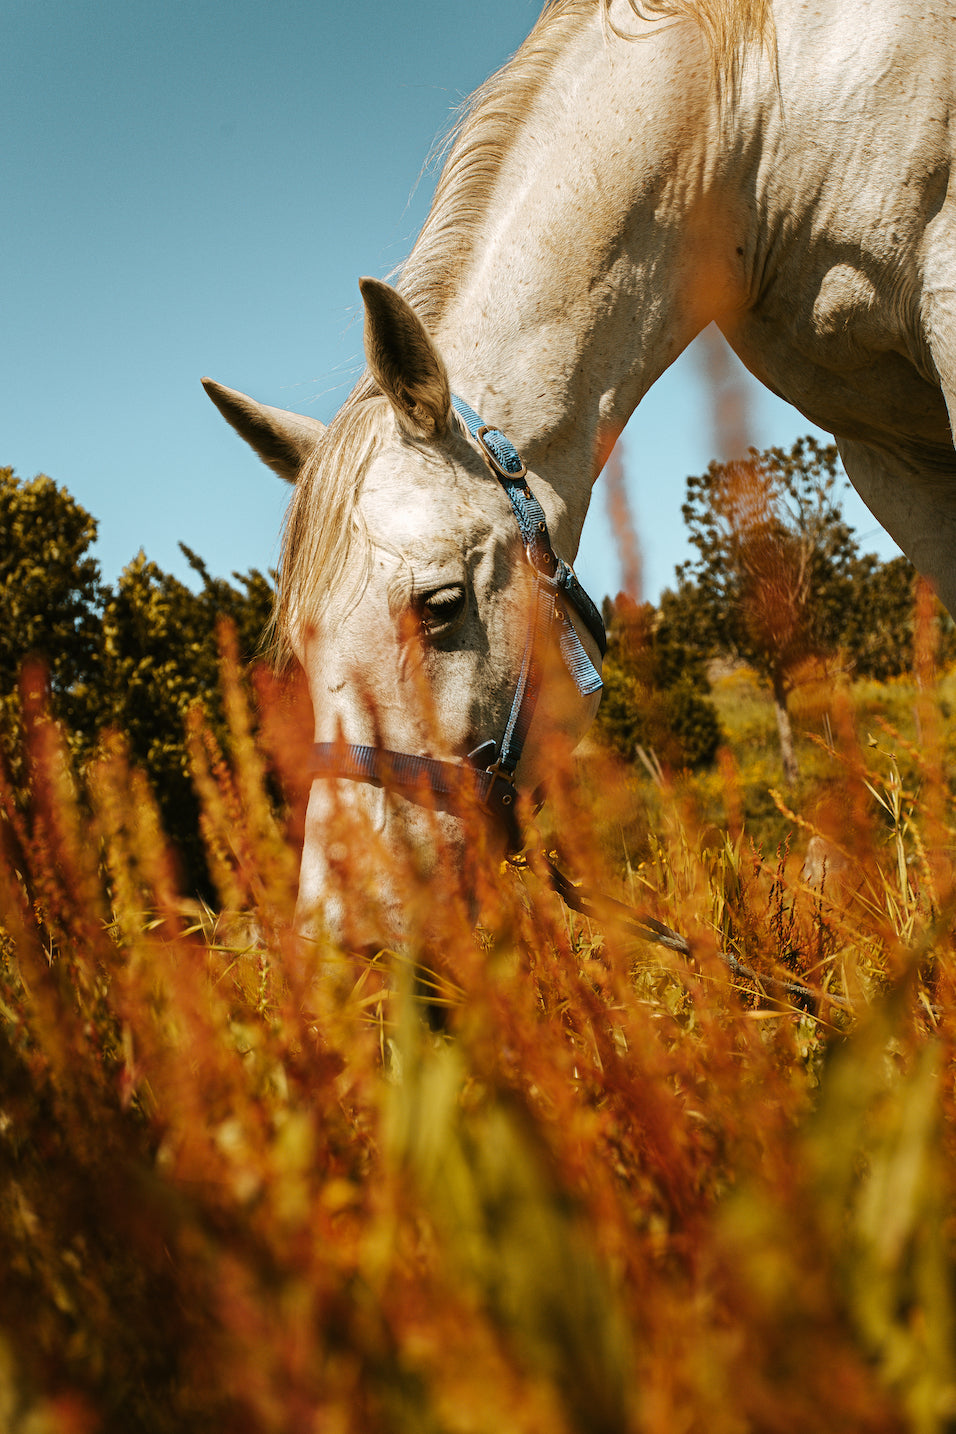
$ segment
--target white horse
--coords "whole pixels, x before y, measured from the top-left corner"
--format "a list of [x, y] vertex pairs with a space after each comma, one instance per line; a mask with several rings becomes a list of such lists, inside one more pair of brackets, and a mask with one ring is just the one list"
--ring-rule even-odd
[[[951, 190], [956, 12], [937, 0], [766, 0], [551, 0], [519, 53], [473, 97], [450, 151], [428, 219], [395, 288], [363, 280], [368, 372], [328, 428], [209, 383], [214, 402], [271, 467], [295, 484], [281, 567], [278, 625], [309, 675], [319, 743], [335, 739], [458, 762], [489, 737], [500, 741], [523, 669], [532, 581], [507, 495], [451, 404], [452, 391], [508, 436], [526, 463], [558, 554], [574, 558], [594, 482], [616, 438], [648, 388], [712, 319], [753, 374], [836, 437], [849, 477], [873, 513], [956, 613], [956, 208]], [[380, 825], [418, 829], [417, 805], [360, 783], [315, 781], [309, 807], [299, 913], [306, 927], [323, 894], [322, 824], [331, 785], [372, 806]], [[567, 732], [583, 732], [597, 707], [595, 694], [549, 684], [516, 772], [521, 787], [538, 782], [542, 732], [557, 711]], [[596, 663], [598, 656], [577, 611], [569, 614]], [[410, 674], [409, 624], [422, 635]], [[440, 817], [453, 837], [456, 817]]]

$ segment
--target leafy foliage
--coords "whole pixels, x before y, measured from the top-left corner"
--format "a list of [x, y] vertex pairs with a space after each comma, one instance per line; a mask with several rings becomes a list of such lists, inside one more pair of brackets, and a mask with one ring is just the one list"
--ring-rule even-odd
[[224, 732], [218, 680], [220, 622], [230, 622], [245, 660], [255, 656], [272, 612], [272, 584], [261, 574], [234, 575], [235, 584], [211, 576], [201, 559], [183, 545], [182, 549], [201, 584], [196, 592], [139, 554], [122, 573], [114, 590], [102, 582], [98, 563], [88, 552], [97, 532], [95, 520], [65, 490], [44, 476], [20, 483], [9, 468], [0, 470], [0, 710], [4, 714], [0, 742], [21, 786], [25, 779], [18, 755], [21, 668], [28, 657], [40, 657], [48, 672], [52, 713], [66, 724], [74, 754], [87, 759], [104, 728], [122, 731], [154, 786], [165, 826], [179, 849], [190, 883], [210, 890], [198, 827], [199, 809], [189, 771], [185, 721], [194, 702], [207, 703], [216, 732]]
[[797, 442], [788, 453], [774, 447], [761, 454], [752, 449], [746, 460], [722, 464], [713, 461], [704, 475], [687, 479], [687, 499], [682, 510], [698, 558], [682, 570], [696, 581], [701, 607], [708, 617], [712, 645], [736, 654], [773, 680], [786, 677], [808, 656], [834, 651], [838, 647], [852, 590], [851, 565], [856, 548], [837, 501], [838, 457], [834, 444], [822, 447], [810, 436]]
[[[680, 588], [675, 600], [704, 651], [729, 655], [750, 665], [769, 683], [774, 697], [785, 777], [795, 782], [797, 767], [789, 712], [790, 694], [809, 660], [823, 659], [857, 673], [883, 679], [910, 670], [913, 660], [914, 568], [903, 558], [882, 565], [873, 555], [862, 556], [840, 509], [837, 449], [808, 437], [797, 442], [788, 453], [775, 447], [729, 464], [711, 463], [705, 475], [689, 478], [683, 513], [699, 556], [679, 569]], [[946, 652], [956, 652], [952, 623], [945, 619]]]
[[124, 571], [107, 599], [102, 616], [103, 678], [98, 724], [123, 732], [135, 761], [143, 766], [156, 790], [164, 825], [174, 838], [192, 880], [205, 887], [206, 880], [199, 829], [199, 806], [191, 777], [185, 725], [191, 708], [197, 702], [209, 707], [214, 731], [221, 737], [224, 730], [218, 683], [220, 623], [229, 622], [237, 635], [240, 655], [246, 662], [255, 657], [271, 615], [273, 593], [270, 583], [256, 570], [245, 576], [234, 575], [239, 586], [211, 577], [201, 559], [181, 545], [202, 586], [196, 592], [139, 554]]
[[597, 721], [597, 734], [623, 757], [633, 761], [640, 747], [671, 768], [696, 767], [712, 762], [720, 741], [720, 729], [714, 707], [705, 695], [708, 687], [700, 646], [688, 644], [671, 594], [665, 594], [659, 612], [650, 604], [639, 605], [621, 593], [614, 601], [605, 600], [604, 616], [610, 642], [603, 669], [604, 691]]
[[0, 696], [8, 721], [16, 709], [15, 695], [24, 658], [32, 653], [45, 655], [57, 710], [73, 731], [90, 731], [97, 720], [101, 675], [101, 615], [105, 593], [97, 563], [88, 552], [97, 532], [95, 520], [48, 477], [41, 475], [28, 482], [18, 482], [10, 468], [0, 468]]
[[[841, 647], [846, 664], [853, 674], [882, 681], [911, 672], [915, 662], [914, 631], [914, 613], [916, 574], [912, 564], [903, 556], [881, 564], [872, 554], [854, 558], [851, 570], [853, 600], [848, 603], [841, 635]], [[939, 661], [945, 665], [956, 660], [956, 628], [948, 614], [938, 606], [937, 615], [940, 626]]]

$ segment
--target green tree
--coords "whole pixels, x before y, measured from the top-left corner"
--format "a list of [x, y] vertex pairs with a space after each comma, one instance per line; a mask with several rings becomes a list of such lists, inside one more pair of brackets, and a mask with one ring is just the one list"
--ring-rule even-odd
[[139, 553], [123, 572], [106, 602], [102, 622], [103, 646], [101, 724], [116, 728], [126, 736], [134, 759], [145, 769], [155, 789], [167, 832], [175, 838], [190, 882], [205, 886], [206, 871], [199, 829], [199, 813], [184, 736], [187, 713], [196, 700], [203, 702], [217, 735], [224, 736], [219, 691], [219, 623], [227, 619], [236, 629], [240, 658], [248, 662], [257, 656], [271, 613], [273, 589], [267, 578], [255, 570], [246, 575], [233, 574], [234, 583], [211, 576], [202, 560], [183, 544], [179, 545], [201, 584], [196, 592]]
[[[847, 606], [843, 643], [848, 668], [854, 676], [867, 677], [882, 681], [912, 671], [914, 659], [916, 570], [907, 558], [900, 556], [883, 564], [871, 553], [858, 558], [852, 566], [853, 598]], [[956, 625], [940, 604], [938, 610], [940, 643], [937, 658], [941, 665], [950, 665], [956, 658]]]
[[792, 783], [798, 774], [788, 703], [796, 669], [809, 657], [832, 653], [839, 647], [854, 594], [854, 566], [858, 559], [855, 541], [840, 509], [837, 449], [809, 437], [798, 441], [788, 453], [777, 447], [728, 464], [711, 463], [705, 475], [689, 478], [683, 514], [698, 556], [678, 571], [683, 586], [694, 584], [701, 629], [709, 646], [748, 661], [767, 681], [773, 694], [785, 779]]
[[100, 624], [105, 591], [98, 564], [88, 552], [98, 533], [96, 521], [68, 493], [43, 474], [28, 481], [19, 480], [10, 468], [0, 468], [0, 699], [8, 758], [15, 744], [19, 710], [18, 689], [23, 662], [32, 655], [41, 657], [47, 665], [54, 710], [72, 732], [88, 732], [95, 722], [99, 701], [101, 631]]
[[623, 594], [605, 600], [604, 614], [609, 640], [603, 670], [605, 688], [596, 724], [599, 736], [628, 760], [634, 760], [640, 748], [653, 752], [664, 765], [676, 768], [703, 766], [712, 761], [722, 736], [715, 708], [706, 696], [709, 686], [701, 650], [685, 640], [679, 607], [673, 594], [664, 593], [660, 609], [635, 602]]
[[212, 577], [202, 559], [183, 545], [182, 549], [198, 581], [196, 592], [139, 554], [111, 588], [102, 582], [98, 563], [89, 552], [97, 531], [96, 521], [64, 489], [45, 476], [21, 482], [9, 468], [0, 469], [0, 744], [22, 795], [27, 782], [21, 764], [19, 687], [24, 660], [35, 654], [48, 668], [52, 714], [64, 724], [74, 755], [81, 760], [91, 753], [103, 728], [116, 728], [127, 737], [133, 757], [149, 774], [170, 836], [182, 854], [185, 878], [192, 887], [205, 887], [207, 879], [185, 739], [185, 716], [195, 700], [203, 701], [215, 730], [223, 731], [219, 684], [218, 625], [223, 618], [234, 624], [241, 658], [255, 658], [271, 613], [273, 592], [270, 580], [256, 570], [229, 580]]

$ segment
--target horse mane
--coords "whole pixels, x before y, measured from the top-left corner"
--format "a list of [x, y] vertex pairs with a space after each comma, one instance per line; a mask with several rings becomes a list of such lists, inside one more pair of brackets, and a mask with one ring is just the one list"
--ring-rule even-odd
[[[433, 332], [482, 233], [482, 223], [504, 160], [514, 140], [516, 129], [550, 76], [556, 58], [599, 11], [606, 31], [630, 41], [636, 37], [610, 22], [610, 0], [547, 0], [534, 28], [514, 56], [468, 98], [436, 155], [445, 159], [426, 222], [395, 284]], [[359, 540], [368, 543], [357, 518], [356, 501], [376, 437], [385, 420], [386, 407], [373, 380], [365, 373], [335, 416], [317, 450], [298, 481], [285, 525], [272, 644], [277, 661], [286, 659], [296, 631], [319, 623], [328, 597], [340, 588]], [[698, 24], [707, 43], [717, 97], [734, 93], [745, 53], [755, 43], [773, 51], [772, 0], [627, 0], [637, 20], [688, 21]]]
[[[514, 140], [519, 122], [531, 112], [533, 103], [551, 73], [557, 56], [599, 11], [606, 30], [628, 41], [637, 37], [611, 23], [610, 0], [548, 0], [532, 31], [515, 55], [469, 97], [437, 152], [446, 158], [425, 225], [398, 277], [397, 287], [429, 328], [435, 328], [475, 245], [503, 162]], [[713, 81], [719, 98], [735, 94], [742, 61], [749, 47], [757, 43], [773, 52], [772, 0], [627, 0], [638, 20], [691, 21], [700, 27], [709, 50]]]
[[[628, 0], [629, 7], [639, 20], [687, 20], [697, 24], [703, 33], [710, 54], [713, 76], [719, 96], [735, 95], [742, 59], [751, 45], [759, 43], [773, 59], [776, 51], [772, 0]], [[622, 38], [632, 38], [627, 32], [612, 26], [609, 17], [610, 0], [600, 0], [607, 25]]]

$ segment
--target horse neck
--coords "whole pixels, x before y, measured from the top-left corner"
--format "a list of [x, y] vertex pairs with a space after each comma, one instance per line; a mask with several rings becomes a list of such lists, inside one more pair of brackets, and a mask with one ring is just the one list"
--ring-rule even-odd
[[646, 391], [706, 323], [737, 302], [732, 256], [737, 252], [723, 182], [721, 129], [706, 50], [694, 26], [657, 27], [653, 38], [630, 42], [606, 41], [597, 18], [561, 55], [504, 157], [472, 249], [434, 331], [456, 390], [487, 419], [505, 429], [538, 479], [555, 542], [566, 554], [576, 552], [593, 484], [616, 438]]

